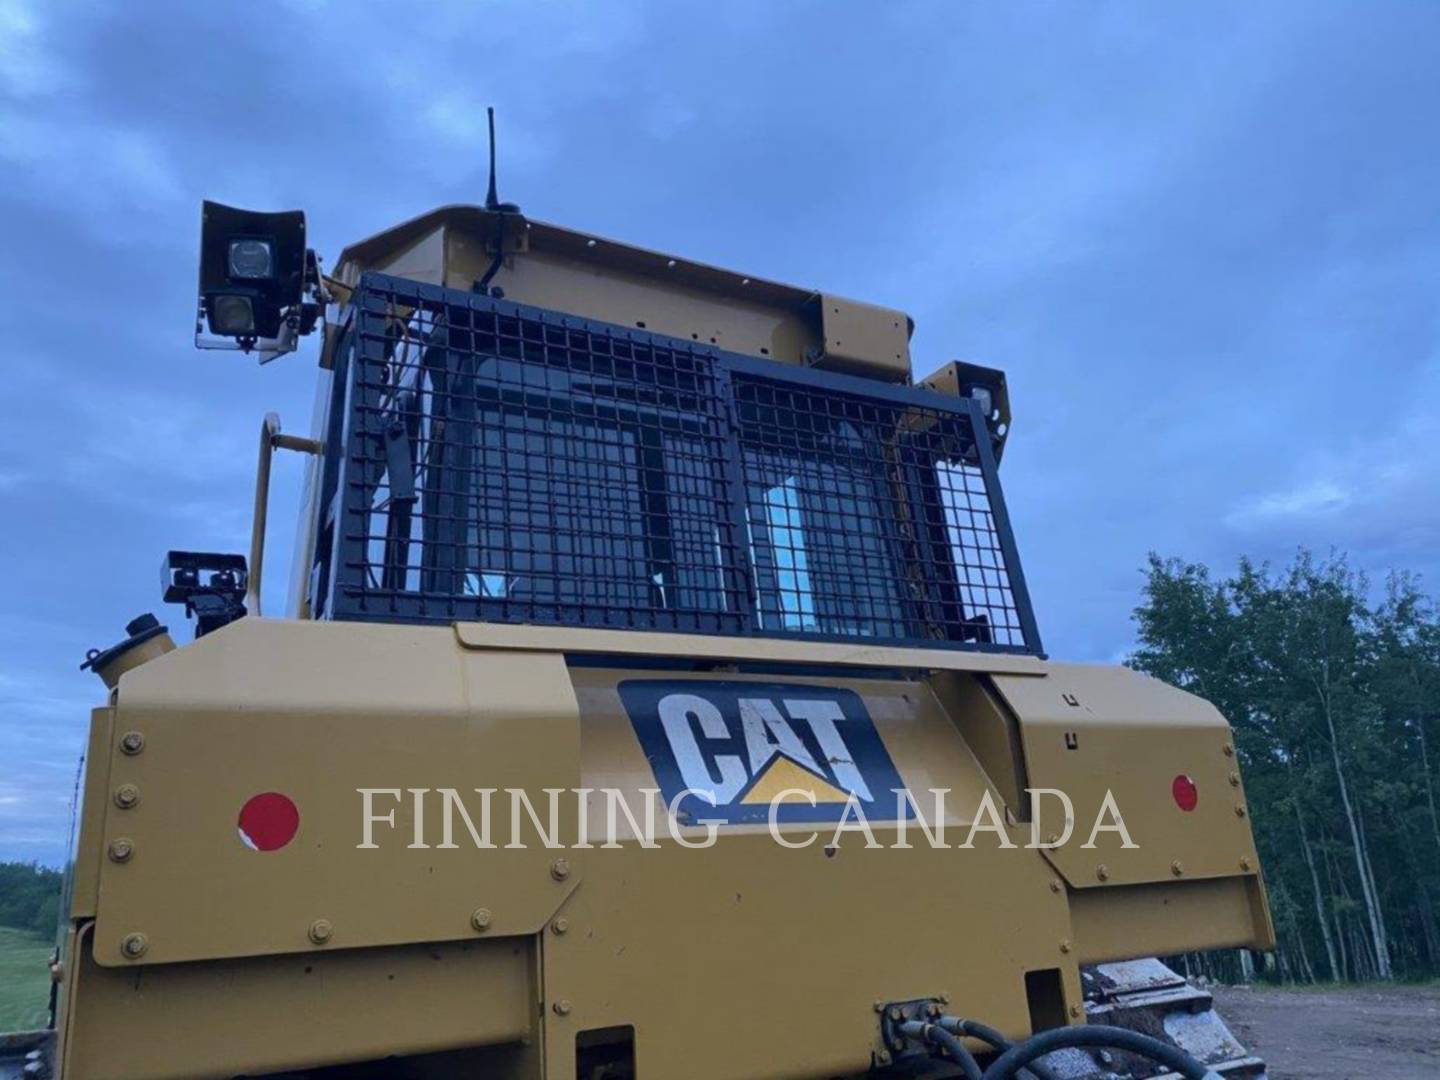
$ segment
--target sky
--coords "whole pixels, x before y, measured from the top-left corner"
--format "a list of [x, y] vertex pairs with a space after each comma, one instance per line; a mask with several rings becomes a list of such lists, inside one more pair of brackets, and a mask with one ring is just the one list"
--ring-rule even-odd
[[[314, 345], [263, 368], [239, 353], [195, 352], [191, 342], [200, 200], [308, 212], [311, 242], [332, 265], [342, 246], [440, 204], [484, 201], [485, 105], [501, 116], [501, 192], [533, 217], [762, 276], [899, 308], [913, 316], [916, 376], [959, 358], [1007, 370], [1015, 419], [1001, 474], [1046, 648], [1056, 658], [1113, 663], [1130, 650], [1142, 567], [1150, 550], [1229, 568], [1243, 554], [1284, 564], [1299, 546], [1342, 551], [1372, 576], [1407, 568], [1440, 592], [1440, 2], [1051, 3], [759, 2], [344, 4], [198, 4], [0, 0], [0, 401], [0, 858], [64, 860], [78, 756], [101, 682], [77, 669], [87, 648], [112, 645], [135, 614], [156, 610], [187, 641], [181, 612], [159, 605], [159, 564], [167, 549], [247, 551], [258, 420], [270, 409], [301, 431], [312, 413]], [[283, 610], [299, 470], [286, 454], [275, 475], [266, 608]]]

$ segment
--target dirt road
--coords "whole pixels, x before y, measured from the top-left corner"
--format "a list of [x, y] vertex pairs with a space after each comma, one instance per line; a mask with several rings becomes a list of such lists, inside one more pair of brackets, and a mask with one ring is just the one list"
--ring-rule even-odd
[[1360, 988], [1329, 990], [1217, 989], [1215, 993], [1220, 1012], [1242, 1043], [1267, 1061], [1271, 1080], [1435, 1080], [1440, 1077], [1440, 987]]

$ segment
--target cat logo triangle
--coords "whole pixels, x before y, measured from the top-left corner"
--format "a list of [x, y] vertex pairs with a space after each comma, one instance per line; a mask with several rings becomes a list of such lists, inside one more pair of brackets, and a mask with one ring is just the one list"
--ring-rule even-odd
[[755, 781], [749, 790], [739, 801], [747, 805], [767, 805], [779, 798], [783, 793], [790, 792], [783, 802], [802, 801], [801, 791], [812, 795], [814, 803], [846, 803], [850, 796], [785, 756], [777, 756]]

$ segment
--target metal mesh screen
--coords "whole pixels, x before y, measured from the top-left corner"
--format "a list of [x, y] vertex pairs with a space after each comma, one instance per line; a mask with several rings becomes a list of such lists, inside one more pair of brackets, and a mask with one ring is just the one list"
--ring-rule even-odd
[[735, 381], [748, 530], [756, 597], [755, 622], [761, 630], [891, 639], [938, 638], [1025, 645], [1024, 631], [967, 415], [739, 377]]
[[314, 578], [316, 609], [331, 617], [429, 621], [473, 620], [957, 644], [1038, 651], [986, 440], [975, 441], [967, 403], [905, 388], [867, 388], [862, 380], [785, 368], [689, 342], [372, 274], [354, 296], [355, 317], [336, 373], [347, 421], [332, 487], [337, 494]]

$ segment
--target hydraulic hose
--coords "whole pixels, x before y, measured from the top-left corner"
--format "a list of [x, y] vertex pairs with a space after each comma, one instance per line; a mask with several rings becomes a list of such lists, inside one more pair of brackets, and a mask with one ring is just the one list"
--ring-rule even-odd
[[958, 1037], [936, 1024], [920, 1021], [909, 1021], [899, 1025], [899, 1033], [936, 1045], [948, 1053], [960, 1069], [966, 1080], [983, 1080], [982, 1073], [977, 1062]]
[[927, 1035], [929, 1039], [944, 1049], [955, 1061], [968, 1080], [983, 1080], [978, 1064], [959, 1038], [947, 1031], [935, 1025], [928, 1025]]
[[982, 1080], [1011, 1080], [1021, 1067], [1028, 1065], [1037, 1058], [1056, 1050], [1072, 1048], [1105, 1048], [1123, 1050], [1159, 1063], [1188, 1080], [1221, 1080], [1220, 1076], [1188, 1054], [1174, 1046], [1131, 1030], [1110, 1026], [1086, 1025], [1057, 1028], [1037, 1034], [1017, 1044], [997, 1058], [983, 1074]]
[[[1015, 1044], [996, 1029], [979, 1021], [948, 1016], [943, 1016], [936, 1022], [942, 1029], [953, 1034], [969, 1036], [984, 1042], [1000, 1052], [1008, 1051]], [[1042, 1061], [1036, 1060], [1027, 1065], [1026, 1069], [1040, 1080], [1060, 1080], [1051, 1068]]]

